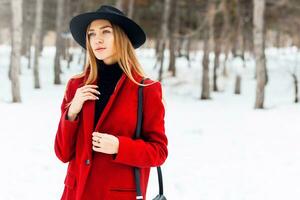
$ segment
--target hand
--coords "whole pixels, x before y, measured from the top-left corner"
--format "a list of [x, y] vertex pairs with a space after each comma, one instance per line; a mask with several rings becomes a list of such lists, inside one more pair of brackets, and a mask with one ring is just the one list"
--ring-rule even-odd
[[98, 88], [98, 86], [96, 85], [86, 85], [77, 89], [73, 99], [72, 99], [70, 107], [69, 106], [68, 116], [72, 116], [76, 115], [80, 112], [85, 101], [89, 100], [93, 100], [100, 99], [95, 95], [99, 95], [100, 93], [99, 91], [94, 88]]
[[118, 153], [119, 146], [119, 142], [118, 138], [110, 134], [101, 133], [97, 132], [93, 132], [92, 142], [93, 146], [94, 147], [92, 147], [94, 151], [109, 154], [114, 154]]

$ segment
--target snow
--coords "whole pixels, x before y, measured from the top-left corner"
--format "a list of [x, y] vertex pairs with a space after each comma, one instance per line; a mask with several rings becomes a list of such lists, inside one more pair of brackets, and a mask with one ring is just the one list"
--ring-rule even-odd
[[[163, 172], [165, 193], [168, 199], [175, 200], [185, 199], [218, 200], [280, 200], [284, 199], [295, 200], [300, 198], [300, 150], [299, 146], [300, 134], [300, 105], [293, 103], [293, 84], [290, 72], [296, 71], [299, 77], [298, 60], [299, 53], [295, 47], [281, 49], [270, 49], [266, 51], [269, 76], [269, 81], [266, 87], [265, 110], [253, 110], [255, 98], [254, 59], [248, 54], [246, 61], [246, 68], [240, 70], [242, 76], [241, 95], [233, 95], [234, 89], [235, 68], [231, 57], [227, 64], [230, 76], [226, 78], [220, 77], [218, 81], [222, 91], [218, 93], [211, 93], [212, 100], [200, 100], [201, 62], [201, 52], [192, 53], [191, 69], [185, 59], [179, 58], [177, 64], [178, 78], [166, 77], [162, 84], [166, 106], [166, 131], [169, 141], [169, 156], [162, 168]], [[7, 76], [8, 71], [10, 46], [0, 46], [0, 112], [0, 155], [2, 159], [0, 167], [0, 199], [7, 200], [28, 200], [39, 199], [48, 200], [59, 199], [62, 193], [65, 174], [67, 165], [62, 163], [55, 157], [53, 145], [60, 114], [60, 105], [67, 80], [82, 69], [82, 65], [77, 63], [79, 49], [72, 50], [76, 53], [75, 61], [71, 65], [71, 69], [67, 69], [64, 61], [62, 80], [64, 85], [53, 85], [53, 61], [55, 49], [50, 47], [45, 48], [42, 54], [40, 68], [41, 90], [33, 89], [33, 82], [32, 71], [27, 69], [27, 60], [22, 57], [21, 93], [23, 102], [19, 104], [11, 104], [10, 83]], [[154, 50], [139, 49], [137, 54], [145, 70], [152, 78], [156, 78], [158, 69], [153, 70], [154, 60]], [[152, 168], [147, 197], [151, 199], [156, 195], [158, 188], [156, 170]]]

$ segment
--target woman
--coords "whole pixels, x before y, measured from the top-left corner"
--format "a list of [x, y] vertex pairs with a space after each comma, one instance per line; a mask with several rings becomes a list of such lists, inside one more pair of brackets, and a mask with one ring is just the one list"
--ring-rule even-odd
[[144, 31], [135, 22], [128, 18], [119, 10], [110, 6], [101, 6], [96, 12], [84, 13], [73, 18], [70, 23], [70, 29], [74, 38], [81, 46], [87, 50], [87, 62], [82, 73], [72, 78], [68, 82], [61, 107], [61, 115], [55, 139], [55, 152], [58, 158], [65, 163], [69, 161], [64, 190], [61, 199], [68, 200], [130, 200], [136, 199], [136, 189], [133, 166], [141, 168], [141, 187], [143, 196], [145, 200], [150, 167], [161, 165], [168, 156], [167, 146], [168, 142], [164, 130], [164, 118], [165, 112], [162, 100], [162, 91], [160, 83], [147, 79], [144, 86], [143, 95], [143, 112], [142, 139], [134, 139], [137, 117], [138, 88], [141, 81], [145, 76], [135, 55], [134, 48], [138, 48], [145, 42], [146, 38]]

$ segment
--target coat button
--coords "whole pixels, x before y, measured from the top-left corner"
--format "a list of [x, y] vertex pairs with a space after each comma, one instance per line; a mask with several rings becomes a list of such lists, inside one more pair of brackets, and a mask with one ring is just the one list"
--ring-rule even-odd
[[90, 160], [88, 158], [86, 161], [85, 159], [85, 164], [88, 165], [90, 164]]

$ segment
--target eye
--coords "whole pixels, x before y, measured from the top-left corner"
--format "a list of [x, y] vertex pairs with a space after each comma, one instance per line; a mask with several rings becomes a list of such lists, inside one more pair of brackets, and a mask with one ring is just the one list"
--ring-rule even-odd
[[103, 33], [109, 33], [112, 32], [108, 30], [104, 30]]
[[94, 36], [96, 34], [93, 32], [89, 32], [91, 33], [88, 33], [89, 38], [90, 36]]

